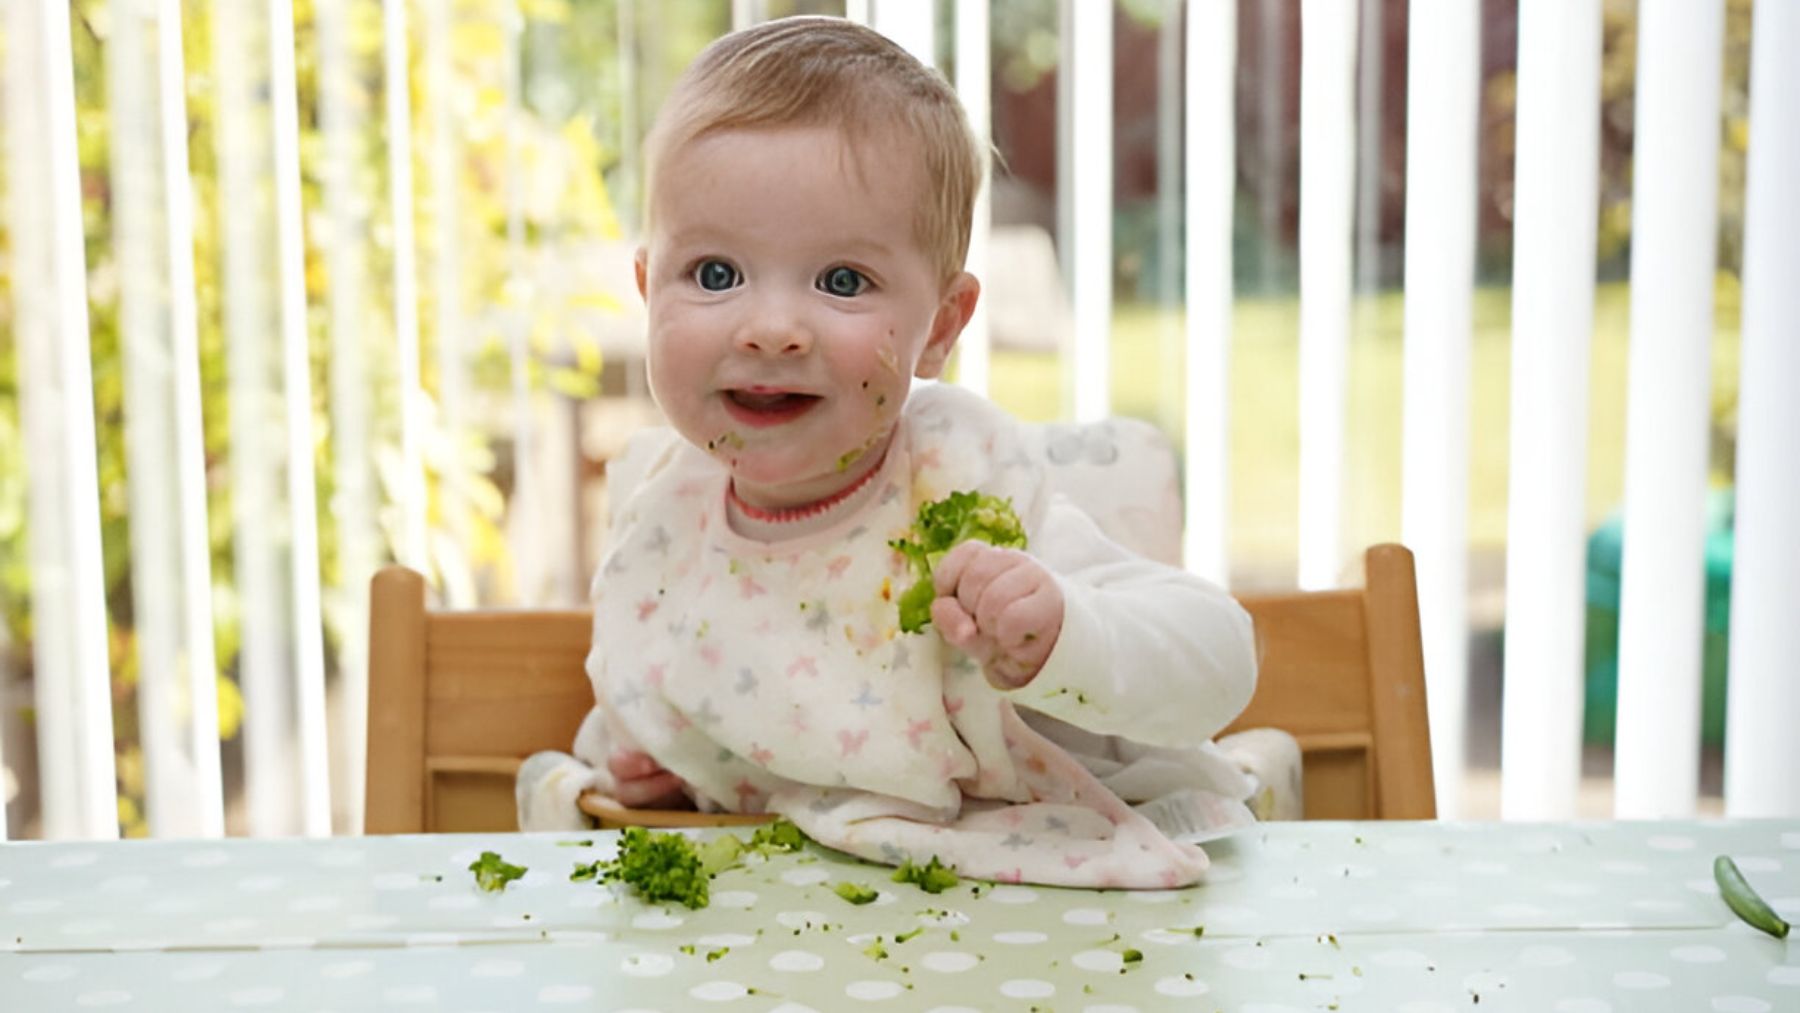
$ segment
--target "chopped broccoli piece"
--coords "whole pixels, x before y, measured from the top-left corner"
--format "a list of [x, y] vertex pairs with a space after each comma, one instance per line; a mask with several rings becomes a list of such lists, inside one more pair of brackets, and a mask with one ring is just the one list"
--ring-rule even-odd
[[894, 942], [897, 944], [904, 943], [924, 932], [923, 926], [918, 926], [906, 932], [897, 933], [894, 937]]
[[778, 819], [770, 823], [760, 826], [753, 833], [747, 848], [765, 855], [777, 852], [791, 852], [800, 850], [805, 840], [804, 836], [797, 826], [787, 819]]
[[523, 876], [528, 870], [524, 867], [510, 864], [504, 861], [498, 853], [490, 851], [483, 851], [477, 860], [471, 863], [468, 867], [474, 874], [477, 885], [484, 891], [503, 891], [508, 883]]
[[870, 945], [863, 950], [864, 954], [872, 959], [877, 960], [886, 959], [889, 955], [881, 938], [877, 937]]
[[909, 537], [890, 541], [889, 545], [908, 559], [917, 579], [898, 599], [900, 630], [909, 633], [921, 632], [930, 622], [930, 606], [935, 597], [932, 569], [945, 553], [964, 540], [977, 539], [1002, 547], [1025, 548], [1027, 541], [1023, 527], [1009, 500], [974, 491], [958, 491], [940, 500], [924, 503], [919, 510]]
[[1124, 964], [1128, 965], [1137, 963], [1143, 961], [1143, 955], [1141, 951], [1134, 948], [1127, 948], [1122, 953], [1122, 960]]
[[705, 958], [708, 963], [714, 962], [722, 958], [730, 952], [730, 947], [720, 947], [709, 951], [705, 954]]
[[678, 833], [649, 831], [642, 827], [626, 827], [621, 833], [617, 857], [601, 865], [602, 877], [609, 882], [619, 882], [629, 886], [646, 901], [676, 901], [690, 908], [704, 908], [709, 902], [709, 876], [703, 867], [700, 855], [690, 839]]
[[941, 864], [938, 858], [934, 854], [926, 865], [920, 867], [910, 859], [905, 860], [896, 870], [892, 877], [892, 881], [915, 884], [927, 893], [936, 894], [957, 885], [960, 880], [954, 870]]
[[874, 901], [878, 896], [878, 891], [867, 886], [846, 881], [834, 884], [834, 891], [842, 898], [853, 905], [862, 905]]
[[638, 826], [622, 829], [616, 858], [575, 865], [570, 881], [620, 882], [628, 886], [647, 902], [677, 901], [690, 908], [702, 908], [709, 903], [709, 878], [740, 864], [744, 853], [751, 850], [764, 854], [797, 851], [805, 839], [797, 827], [785, 819], [757, 828], [748, 845], [734, 834], [723, 833], [696, 844], [692, 839], [675, 832], [654, 832]]
[[702, 869], [709, 875], [714, 875], [740, 864], [740, 857], [745, 849], [744, 842], [733, 834], [725, 833], [696, 845], [696, 850]]

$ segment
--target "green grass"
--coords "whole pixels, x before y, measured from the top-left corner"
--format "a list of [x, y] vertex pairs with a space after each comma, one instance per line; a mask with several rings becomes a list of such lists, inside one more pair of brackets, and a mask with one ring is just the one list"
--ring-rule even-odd
[[[1231, 375], [1230, 547], [1234, 559], [1254, 565], [1279, 566], [1293, 560], [1298, 539], [1298, 300], [1239, 299], [1234, 311]], [[1344, 546], [1359, 546], [1400, 537], [1403, 297], [1396, 292], [1359, 299], [1353, 310], [1345, 439]], [[1510, 392], [1510, 289], [1480, 289], [1474, 297], [1471, 360], [1469, 535], [1475, 551], [1501, 551], [1505, 544]], [[1597, 288], [1589, 390], [1587, 506], [1590, 523], [1595, 525], [1621, 502], [1623, 478], [1630, 292], [1625, 284], [1607, 284]], [[1184, 363], [1181, 314], [1128, 305], [1115, 314], [1112, 393], [1115, 413], [1152, 420], [1181, 443]], [[995, 349], [992, 368], [994, 399], [1022, 418], [1045, 421], [1063, 416], [1065, 376], [1057, 355]], [[1726, 278], [1720, 286], [1713, 358], [1715, 404], [1731, 404], [1736, 389], [1738, 320], [1735, 284]]]

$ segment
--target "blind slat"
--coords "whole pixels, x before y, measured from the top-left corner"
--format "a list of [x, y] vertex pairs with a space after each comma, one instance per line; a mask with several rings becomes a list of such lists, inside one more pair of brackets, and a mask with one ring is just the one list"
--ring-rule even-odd
[[329, 836], [331, 825], [317, 511], [310, 340], [307, 318], [293, 6], [291, 0], [269, 0], [267, 7], [270, 41], [271, 101], [282, 371], [285, 411], [287, 500], [290, 542], [288, 554], [296, 724], [301, 782], [301, 820], [306, 835]]
[[324, 208], [330, 359], [328, 378], [335, 490], [331, 505], [337, 521], [340, 585], [332, 590], [340, 617], [338, 665], [343, 680], [339, 769], [346, 772], [336, 791], [348, 833], [360, 833], [364, 797], [367, 714], [367, 588], [380, 559], [381, 544], [376, 518], [377, 496], [370, 453], [373, 384], [368, 358], [370, 336], [362, 323], [371, 309], [365, 275], [369, 260], [367, 237], [372, 224], [371, 194], [358, 183], [360, 167], [368, 152], [360, 137], [359, 111], [373, 105], [350, 47], [344, 0], [325, 0], [315, 7], [319, 68], [319, 115], [322, 138], [321, 195]]
[[1525, 0], [1520, 13], [1510, 441], [1502, 741], [1502, 814], [1513, 819], [1573, 816], [1579, 782], [1585, 551], [1586, 440], [1569, 438], [1587, 431], [1589, 350], [1592, 340], [1599, 153], [1599, 103], [1602, 13], [1599, 0]]
[[35, 699], [44, 835], [48, 838], [114, 838], [118, 834], [107, 621], [104, 596], [83, 234], [69, 12], [66, 4], [6, 4], [8, 36], [5, 132], [13, 280], [14, 334], [28, 482]]
[[398, 389], [400, 458], [396, 497], [400, 518], [397, 553], [400, 562], [429, 577], [433, 573], [427, 544], [426, 491], [421, 429], [424, 395], [421, 387], [415, 228], [413, 190], [408, 20], [406, 0], [382, 0], [384, 98], [390, 211], [393, 236], [392, 271], [395, 372]]
[[1346, 413], [1353, 208], [1357, 4], [1343, 0], [1302, 0], [1299, 256], [1300, 271], [1299, 402], [1300, 406], [1299, 521], [1299, 585], [1307, 590], [1336, 586], [1342, 565], [1341, 534], [1343, 444]]
[[1800, 817], [1800, 740], [1793, 728], [1800, 701], [1800, 624], [1793, 621], [1800, 594], [1800, 435], [1800, 401], [1793, 388], [1800, 378], [1800, 199], [1800, 64], [1791, 55], [1800, 51], [1800, 4], [1765, 2], [1756, 6], [1751, 59], [1751, 120], [1747, 167], [1734, 552], [1725, 760], [1725, 805], [1729, 815], [1743, 817]]
[[464, 287], [461, 253], [463, 220], [458, 167], [462, 158], [451, 38], [455, 28], [450, 0], [430, 0], [424, 6], [427, 117], [430, 123], [429, 164], [433, 235], [432, 272], [433, 335], [437, 362], [437, 421], [443, 450], [435, 462], [439, 477], [438, 508], [440, 536], [438, 554], [456, 557], [457, 563], [440, 569], [446, 605], [453, 608], [471, 608], [477, 603], [468, 549], [472, 543], [470, 476], [461, 450], [468, 435], [469, 370], [465, 352]]
[[1678, 0], [1643, 0], [1639, 8], [1631, 270], [1631, 337], [1628, 384], [1615, 799], [1615, 814], [1626, 819], [1692, 816], [1697, 806], [1704, 585], [1705, 496], [1715, 273], [1723, 6]]
[[[985, 149], [991, 142], [990, 0], [955, 0], [955, 88], [962, 99], [972, 132]], [[957, 381], [978, 393], [986, 394], [990, 386], [991, 341], [987, 298], [981, 298], [958, 344]], [[974, 206], [967, 269], [986, 284], [988, 280], [988, 253], [992, 219], [991, 204], [993, 175], [991, 161], [984, 157], [982, 180]]]
[[144, 576], [132, 581], [147, 825], [154, 836], [216, 837], [224, 833], [203, 447], [200, 416], [190, 197], [188, 193], [187, 129], [179, 7], [165, 4], [152, 19], [151, 6], [138, 0], [115, 0], [106, 52], [115, 246], [120, 279], [120, 329], [125, 361], [125, 429], [133, 572]]
[[1184, 555], [1188, 568], [1222, 585], [1228, 578], [1227, 530], [1229, 503], [1229, 383], [1233, 316], [1233, 215], [1236, 175], [1237, 0], [1190, 0], [1186, 14], [1185, 153], [1185, 287], [1186, 319]]
[[[1062, 0], [1063, 59], [1058, 63], [1058, 135], [1059, 157], [1058, 188], [1067, 208], [1058, 239], [1070, 276], [1074, 326], [1073, 351], [1064, 368], [1072, 370], [1073, 414], [1076, 421], [1097, 421], [1111, 413], [1111, 342], [1113, 238], [1112, 231], [1113, 155], [1113, 3]], [[1079, 77], [1080, 87], [1069, 85]]]
[[1452, 817], [1459, 813], [1468, 665], [1468, 580], [1469, 400], [1474, 268], [1480, 12], [1479, 0], [1413, 0], [1408, 9], [1408, 73], [1406, 175], [1404, 291], [1402, 539], [1415, 553], [1431, 730], [1439, 814]]

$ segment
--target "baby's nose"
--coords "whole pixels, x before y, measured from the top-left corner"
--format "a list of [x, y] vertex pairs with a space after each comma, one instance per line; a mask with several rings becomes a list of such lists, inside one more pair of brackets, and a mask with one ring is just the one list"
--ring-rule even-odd
[[812, 338], [809, 329], [796, 322], [770, 322], [766, 321], [745, 326], [738, 334], [737, 343], [740, 351], [752, 354], [777, 357], [789, 357], [805, 354], [812, 346]]

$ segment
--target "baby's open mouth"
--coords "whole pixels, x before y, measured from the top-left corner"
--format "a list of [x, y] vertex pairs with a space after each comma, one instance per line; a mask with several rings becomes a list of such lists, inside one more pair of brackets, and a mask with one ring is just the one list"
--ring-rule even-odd
[[725, 392], [724, 399], [729, 413], [739, 420], [750, 425], [773, 425], [796, 418], [820, 402], [821, 396], [788, 391], [761, 389], [733, 389]]

